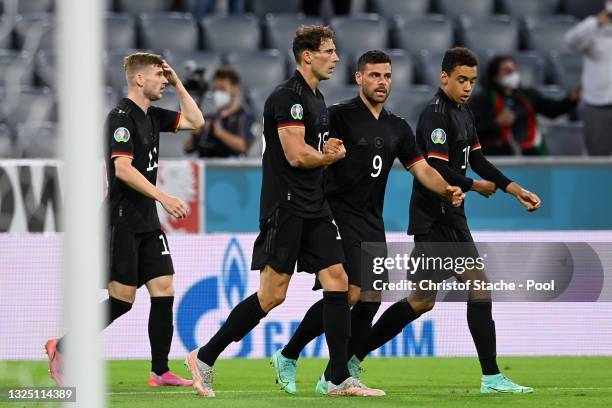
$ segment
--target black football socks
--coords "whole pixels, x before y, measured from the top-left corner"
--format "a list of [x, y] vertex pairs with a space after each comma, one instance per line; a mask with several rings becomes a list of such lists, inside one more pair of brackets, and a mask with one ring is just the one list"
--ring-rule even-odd
[[351, 336], [348, 344], [347, 355], [350, 359], [363, 344], [369, 336], [372, 328], [372, 322], [380, 306], [380, 302], [365, 302], [359, 301], [351, 308]]
[[301, 352], [309, 342], [324, 332], [323, 318], [324, 300], [321, 299], [310, 307], [304, 316], [298, 327], [287, 344], [280, 353], [287, 358], [297, 360]]
[[151, 349], [152, 360], [152, 370], [156, 375], [161, 375], [169, 371], [168, 360], [173, 334], [173, 306], [174, 296], [162, 296], [160, 297], [151, 297], [151, 303], [148, 324], [148, 332]]
[[[132, 308], [132, 304], [128, 302], [117, 299], [113, 297], [109, 297], [109, 298], [102, 302], [101, 306], [105, 312], [106, 321], [104, 328], [108, 327], [111, 323], [119, 317], [128, 312]], [[62, 352], [62, 343], [65, 336], [59, 339], [56, 347], [58, 351]]]
[[370, 352], [385, 344], [399, 334], [404, 328], [407, 325], [420, 316], [412, 308], [410, 304], [405, 299], [395, 303], [384, 312], [377, 321], [372, 328], [368, 339], [358, 349], [354, 354], [359, 360], [363, 361], [368, 354]]
[[241, 302], [232, 310], [224, 324], [210, 340], [207, 344], [200, 348], [198, 352], [198, 359], [210, 366], [213, 366], [217, 358], [230, 343], [239, 341], [255, 327], [258, 325], [259, 321], [268, 314], [261, 308], [256, 292], [250, 296]]
[[341, 292], [337, 291], [323, 291], [323, 323], [325, 335], [330, 357], [329, 361], [330, 371], [330, 377], [328, 378], [333, 384], [338, 385], [344, 381], [350, 376], [347, 367], [347, 352], [348, 340], [350, 336], [350, 325], [351, 321], [348, 300], [348, 291]]
[[483, 375], [494, 375], [500, 373], [496, 360], [496, 337], [495, 324], [492, 318], [492, 305], [491, 301], [467, 301], [467, 320], [470, 332], [474, 341], [481, 366]]

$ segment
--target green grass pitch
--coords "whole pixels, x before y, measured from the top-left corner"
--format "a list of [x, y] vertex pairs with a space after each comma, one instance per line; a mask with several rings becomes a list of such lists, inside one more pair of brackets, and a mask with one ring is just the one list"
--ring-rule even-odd
[[[535, 393], [522, 395], [479, 395], [480, 373], [477, 358], [373, 358], [366, 361], [362, 378], [366, 384], [386, 390], [388, 396], [381, 398], [329, 398], [317, 396], [313, 392], [316, 380], [326, 361], [319, 359], [301, 359], [298, 365], [298, 396], [290, 396], [280, 391], [274, 380], [273, 371], [266, 360], [249, 360], [231, 359], [219, 360], [216, 365], [215, 387], [217, 398], [209, 400], [198, 397], [190, 389], [170, 387], [150, 388], [146, 386], [149, 364], [145, 361], [112, 361], [107, 365], [108, 383], [108, 407], [140, 408], [175, 407], [183, 408], [200, 407], [267, 407], [401, 407], [521, 407], [612, 407], [612, 357], [499, 357], [499, 365], [503, 372], [518, 383], [535, 387]], [[51, 386], [45, 362], [0, 362], [0, 381], [3, 389], [28, 382], [38, 386]], [[171, 368], [182, 375], [187, 375], [181, 361], [171, 361]], [[46, 406], [42, 404], [0, 403], [0, 405], [15, 408], [25, 406]]]

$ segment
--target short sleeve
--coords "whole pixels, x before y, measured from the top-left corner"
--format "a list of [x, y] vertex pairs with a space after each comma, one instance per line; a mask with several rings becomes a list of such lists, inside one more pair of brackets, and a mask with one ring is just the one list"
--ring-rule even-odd
[[301, 98], [296, 92], [289, 89], [284, 89], [280, 88], [272, 97], [272, 113], [278, 130], [285, 128], [304, 128], [304, 109]]
[[181, 112], [174, 111], [152, 106], [149, 109], [149, 114], [155, 115], [156, 118], [158, 118], [160, 125], [160, 132], [177, 132], [182, 114]]
[[336, 138], [342, 140], [345, 135], [342, 125], [342, 121], [341, 119], [342, 115], [340, 115], [337, 109], [333, 106], [328, 108], [329, 128], [329, 138]]
[[133, 122], [126, 114], [115, 113], [111, 113], [107, 120], [107, 124], [106, 137], [110, 144], [109, 154], [111, 158], [120, 157], [125, 157], [134, 158], [134, 152], [133, 135], [135, 134], [135, 130]]
[[435, 158], [447, 161], [449, 160], [449, 131], [450, 131], [448, 122], [442, 114], [435, 112], [425, 111], [422, 115], [419, 121], [419, 127], [417, 130], [417, 135], [424, 143], [426, 150], [425, 155], [426, 153], [428, 159]]
[[401, 138], [400, 145], [397, 157], [407, 170], [420, 161], [425, 159], [419, 150], [416, 144], [415, 136], [409, 124], [402, 119], [401, 128]]

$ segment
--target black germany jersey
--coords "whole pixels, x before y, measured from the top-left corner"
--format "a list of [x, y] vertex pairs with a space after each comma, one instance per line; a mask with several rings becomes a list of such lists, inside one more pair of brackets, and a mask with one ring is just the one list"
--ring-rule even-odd
[[264, 149], [262, 165], [263, 173], [260, 206], [260, 219], [267, 219], [279, 205], [297, 216], [305, 218], [315, 218], [332, 214], [323, 193], [323, 168], [303, 169], [292, 167], [286, 159], [277, 130], [290, 127], [299, 127], [305, 129], [305, 143], [320, 151], [328, 135], [328, 123], [326, 107], [323, 96], [319, 91], [313, 92], [300, 73], [296, 71], [293, 76], [276, 88], [267, 99], [264, 106]]
[[415, 143], [415, 137], [411, 128], [405, 120], [383, 109], [377, 120], [358, 95], [356, 98], [329, 107], [330, 127], [330, 136], [343, 140], [347, 153], [344, 159], [331, 165], [326, 171], [326, 192], [334, 213], [338, 207], [343, 211], [349, 211], [360, 217], [370, 214], [379, 219], [383, 227], [382, 219], [385, 191], [389, 173], [397, 157], [407, 170], [419, 161], [424, 160]]
[[[416, 135], [417, 145], [429, 161], [436, 160], [443, 160], [447, 162], [451, 170], [465, 176], [469, 161], [470, 152], [481, 148], [477, 136], [473, 115], [471, 111], [467, 105], [459, 105], [451, 101], [440, 88], [420, 116], [418, 122]], [[439, 222], [461, 230], [468, 229], [463, 203], [460, 207], [455, 208], [414, 179], [410, 205], [410, 216], [408, 233], [412, 235], [428, 233], [433, 223]]]
[[128, 98], [124, 98], [119, 103], [107, 116], [105, 127], [105, 144], [107, 176], [109, 185], [107, 201], [110, 207], [109, 220], [111, 225], [120, 227], [131, 232], [149, 232], [160, 228], [159, 218], [157, 214], [155, 200], [144, 195], [131, 188], [115, 176], [114, 158], [123, 156], [132, 158], [132, 164], [151, 184], [156, 185], [159, 151], [159, 138], [160, 132], [176, 132], [180, 119], [181, 113], [150, 106], [146, 114], [140, 107]]

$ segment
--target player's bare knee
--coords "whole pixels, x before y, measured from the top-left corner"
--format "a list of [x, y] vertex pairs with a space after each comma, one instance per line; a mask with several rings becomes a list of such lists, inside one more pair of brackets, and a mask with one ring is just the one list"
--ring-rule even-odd
[[349, 305], [354, 305], [360, 300], [361, 294], [361, 289], [358, 287], [353, 285], [349, 285], [349, 292], [348, 297]]
[[175, 296], [175, 291], [172, 276], [163, 276], [156, 278], [152, 279], [145, 284], [151, 296], [157, 297], [162, 296]]
[[283, 303], [285, 299], [286, 295], [286, 291], [282, 290], [269, 290], [265, 291], [258, 291], [258, 298], [261, 307], [266, 313]]
[[430, 311], [434, 308], [436, 302], [432, 301], [409, 301], [410, 305], [415, 312], [420, 315], [426, 313]]
[[114, 298], [119, 300], [133, 304], [135, 300], [136, 292], [136, 287], [129, 286], [118, 283], [114, 281], [109, 283], [108, 288], [109, 295]]

